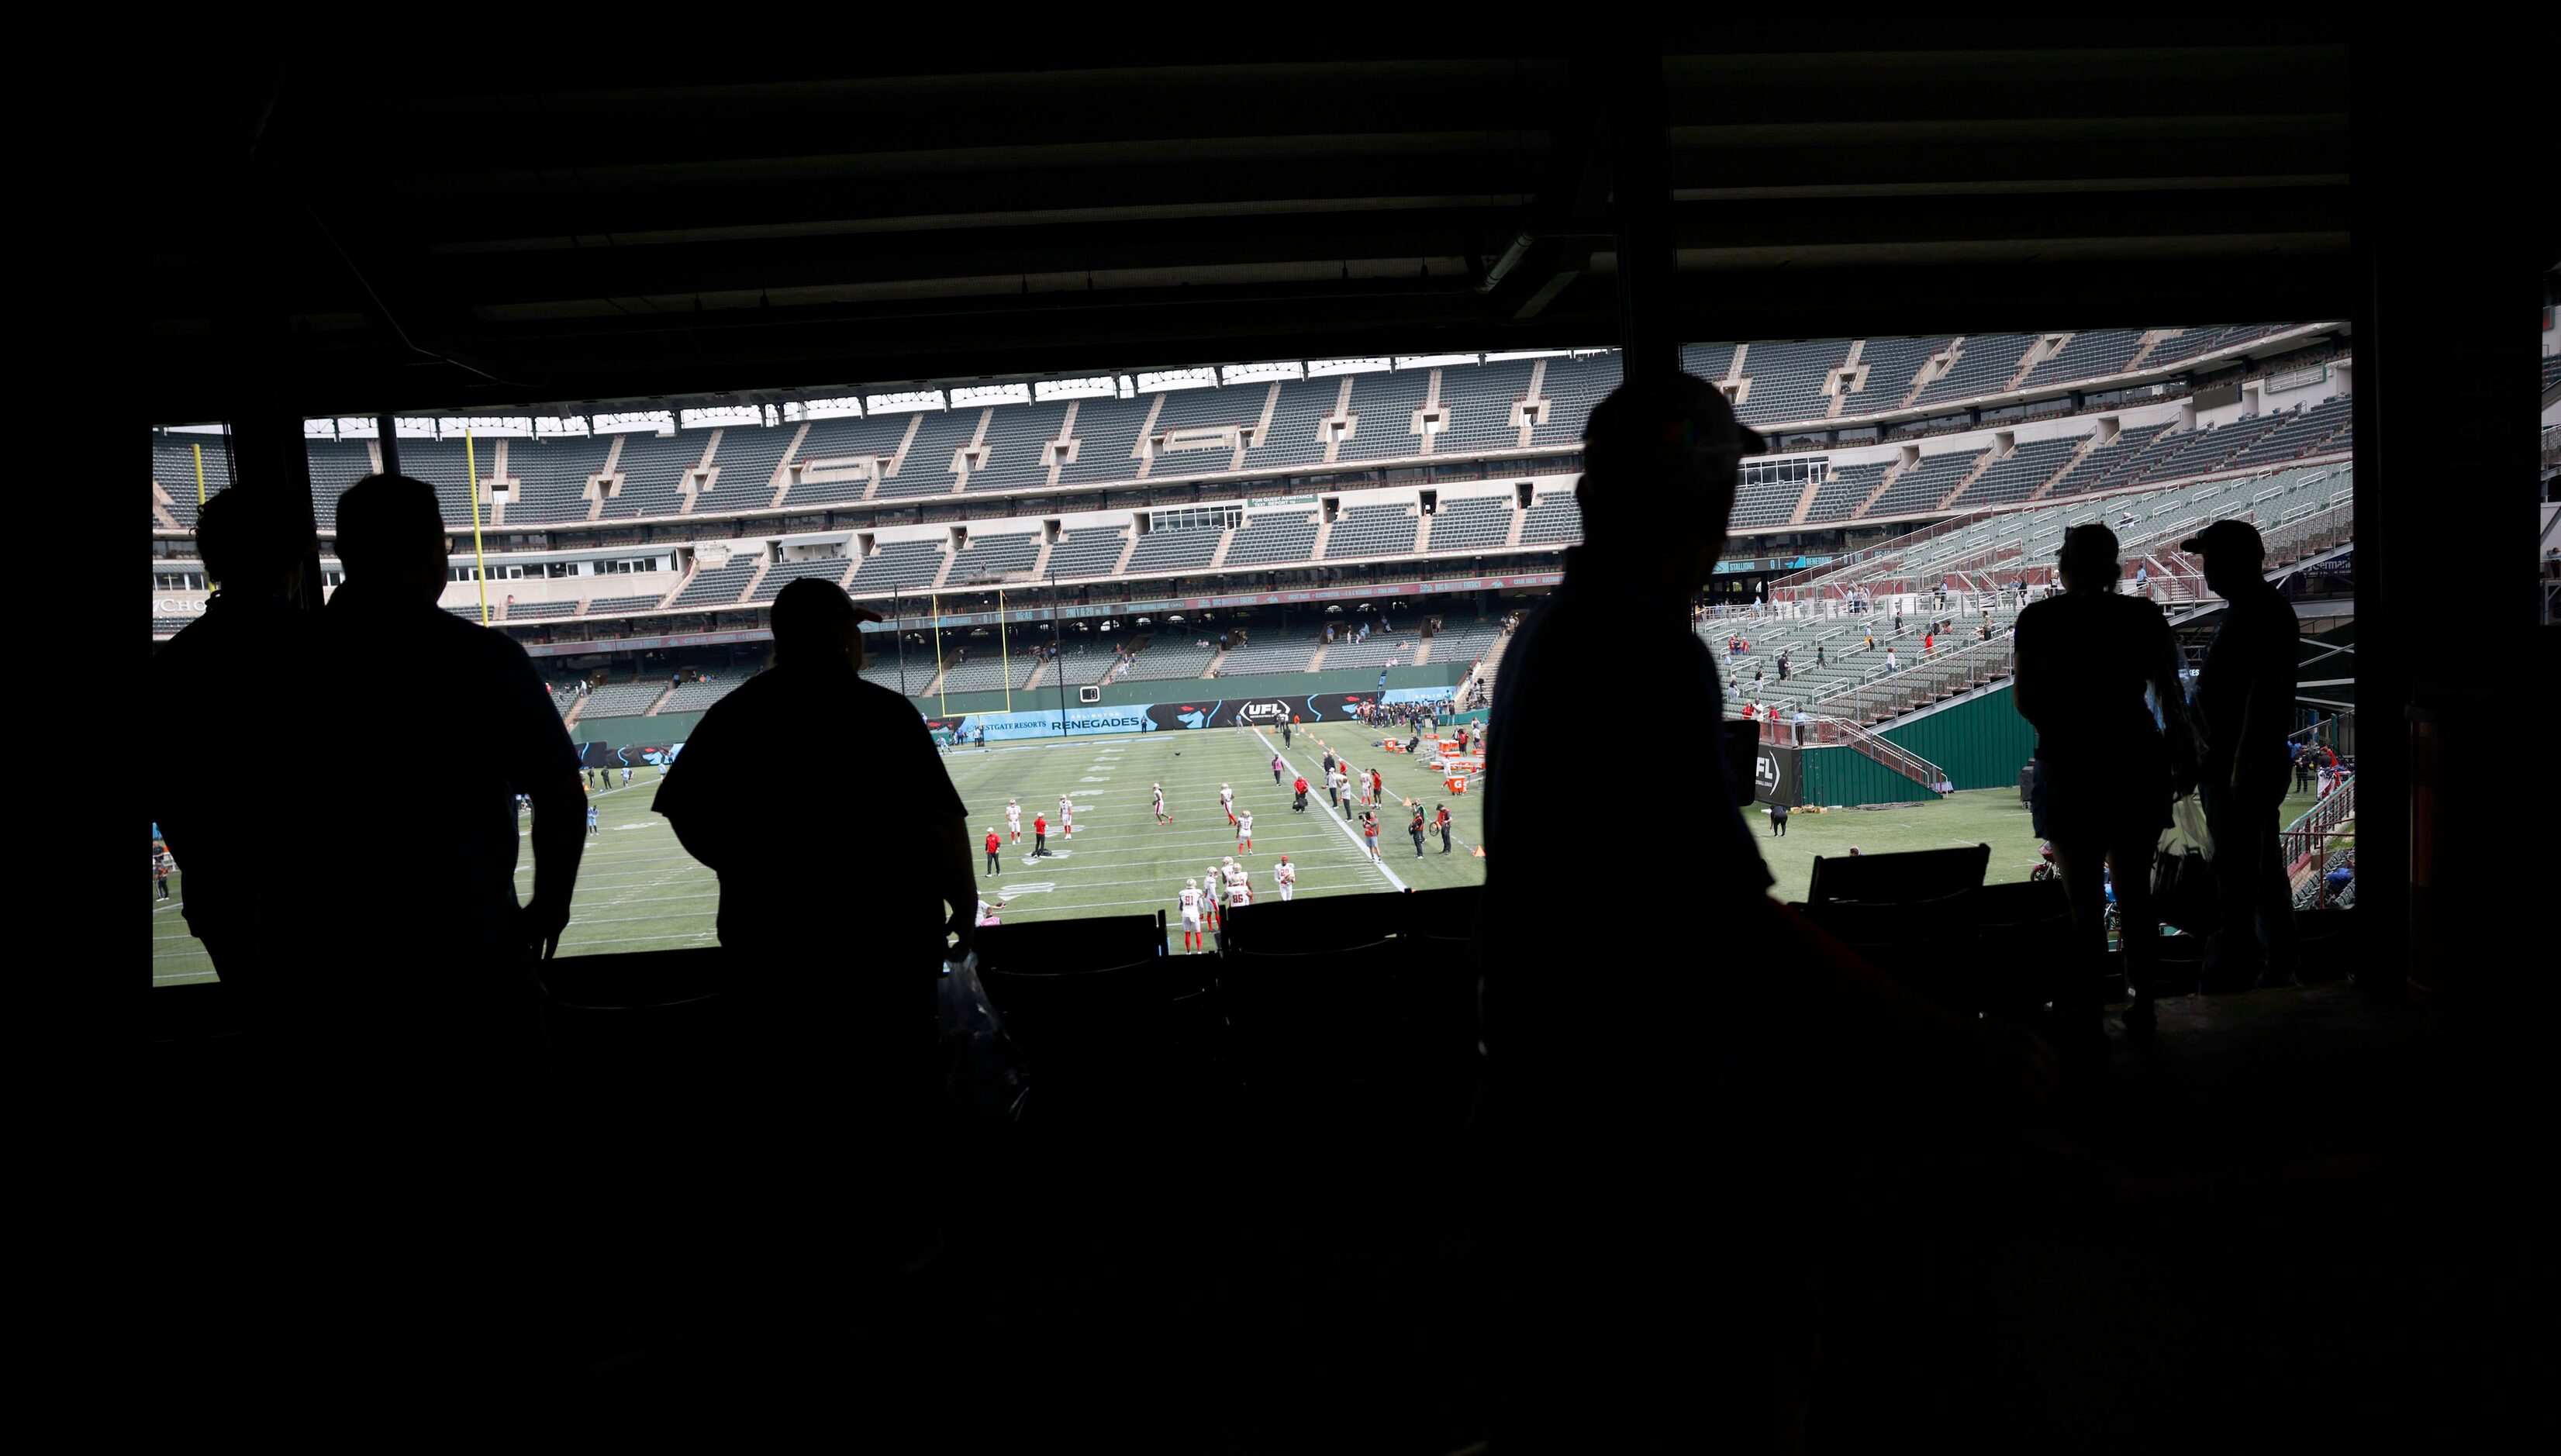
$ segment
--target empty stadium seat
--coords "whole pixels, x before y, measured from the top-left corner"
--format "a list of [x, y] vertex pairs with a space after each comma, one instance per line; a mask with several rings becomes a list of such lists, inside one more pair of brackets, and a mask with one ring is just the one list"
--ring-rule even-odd
[[1338, 514], [1325, 548], [1324, 560], [1331, 561], [1368, 557], [1407, 555], [1414, 551], [1420, 527], [1413, 505], [1399, 504], [1345, 506]]
[[1429, 550], [1435, 553], [1495, 548], [1505, 546], [1516, 512], [1511, 495], [1491, 497], [1473, 497], [1454, 500], [1444, 498], [1432, 520]]
[[1230, 568], [1247, 566], [1305, 563], [1311, 556], [1318, 529], [1316, 514], [1303, 512], [1270, 512], [1247, 515], [1234, 537], [1224, 564]]

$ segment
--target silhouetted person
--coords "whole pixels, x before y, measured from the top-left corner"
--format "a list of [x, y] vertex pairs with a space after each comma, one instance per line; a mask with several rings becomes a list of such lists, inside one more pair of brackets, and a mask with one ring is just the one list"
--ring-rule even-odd
[[2198, 676], [2195, 709], [2203, 740], [2200, 787], [2214, 852], [2212, 867], [2218, 888], [2221, 927], [2210, 940], [2204, 970], [2210, 980], [2231, 980], [2249, 972], [2257, 985], [2292, 985], [2297, 977], [2297, 941], [2287, 870], [2279, 839], [2300, 647], [2299, 622], [2293, 608], [2263, 576], [2264, 545], [2256, 528], [2242, 521], [2217, 521], [2180, 547], [2201, 557], [2207, 586], [2229, 604]]
[[[2175, 643], [2159, 607], [2146, 598], [2119, 594], [2118, 540], [2107, 527], [2088, 523], [2066, 534], [2058, 564], [2065, 591], [2022, 610], [2016, 625], [2015, 707], [2038, 730], [2030, 792], [2034, 832], [2049, 842], [2069, 899], [2079, 959], [2068, 967], [2058, 1006], [2070, 1031], [2087, 1042], [2099, 1034], [2096, 994], [2106, 952], [2104, 867], [2112, 865], [2131, 999], [2123, 1020], [2129, 1033], [2147, 1036], [2154, 1026], [2153, 980], [2160, 949], [2149, 882], [2159, 832], [2169, 826], [2172, 790], [2195, 782], [2195, 753], [2184, 710]], [[2143, 698], [2147, 687], [2162, 710], [2158, 723]]]
[[[1484, 1081], [1475, 1127], [1483, 1163], [1484, 1222], [1498, 1271], [1520, 1298], [1492, 1450], [1634, 1450], [1675, 1371], [1713, 1370], [1744, 1388], [1720, 1409], [1760, 1437], [1768, 1428], [1735, 1412], [1801, 1368], [1809, 1336], [1780, 1224], [1738, 1190], [1701, 1195], [1699, 1183], [1739, 1145], [1728, 1116], [1707, 1110], [1753, 1085], [1739, 1058], [1719, 1052], [1787, 1036], [1828, 1052], [1849, 1025], [1895, 1028], [1916, 1049], [1973, 1048], [1954, 1020], [1901, 992], [1776, 902], [1722, 753], [1706, 756], [1708, 816], [1688, 854], [1682, 941], [1666, 946], [1612, 933], [1627, 895], [1623, 867], [1594, 850], [1592, 803], [1573, 775], [1548, 771], [1588, 754], [1590, 705], [1616, 697], [1626, 661], [1646, 661], [1662, 683], [1661, 717], [1675, 723], [1719, 721], [1719, 699], [1708, 650], [1688, 625], [1692, 595], [1711, 578], [1733, 505], [1740, 459], [1763, 448], [1717, 390], [1693, 377], [1629, 382], [1592, 412], [1585, 437], [1587, 471], [1577, 489], [1586, 542], [1567, 551], [1563, 583], [1518, 629], [1494, 692], [1504, 748], [1489, 752], [1482, 833], [1489, 874], [1477, 938]], [[2010, 1079], [2028, 1083], [2039, 1072], [2033, 1041], [2001, 1033]], [[1632, 1055], [1624, 1010], [1632, 1000], [1661, 1034]]]
[[[432, 487], [409, 477], [376, 474], [358, 482], [337, 503], [335, 544], [346, 574], [321, 614], [325, 659], [318, 677], [332, 712], [329, 744], [262, 789], [260, 812], [330, 826], [304, 843], [304, 917], [318, 933], [320, 979], [292, 988], [293, 1008], [313, 1069], [302, 1105], [325, 1133], [314, 1153], [315, 1198], [302, 1226], [364, 1241], [356, 1262], [425, 1281], [408, 1296], [370, 1295], [380, 1328], [342, 1331], [333, 1338], [352, 1355], [379, 1338], [422, 1336], [421, 1361], [469, 1360], [473, 1352], [437, 1335], [435, 1321], [401, 1315], [400, 1299], [439, 1296], [444, 1282], [412, 1252], [473, 1231], [526, 1249], [550, 1161], [551, 1080], [539, 967], [565, 928], [584, 841], [578, 760], [559, 714], [525, 650], [505, 636], [450, 615], [437, 605], [448, 576], [447, 536]], [[345, 834], [375, 817], [358, 804], [370, 744], [357, 733], [391, 722], [435, 751], [380, 843]], [[518, 794], [533, 805], [531, 901], [520, 900]], [[387, 856], [400, 870], [399, 903], [420, 907], [388, 934], [382, 869]], [[367, 1291], [362, 1270], [330, 1269], [327, 1277]], [[391, 1371], [408, 1359], [375, 1352], [356, 1356]]]
[[[905, 1254], [924, 1233], [923, 1158], [934, 1112], [937, 981], [949, 933], [960, 956], [973, 944], [976, 895], [966, 815], [927, 728], [908, 699], [862, 679], [861, 612], [832, 581], [804, 577], [785, 586], [771, 608], [775, 664], [709, 708], [655, 798], [686, 849], [720, 876], [719, 932], [753, 1085], [740, 1138], [753, 1194], [744, 1213], [773, 1260], [818, 1266], [842, 1252], [859, 1265]], [[805, 754], [814, 742], [866, 766], [858, 797], [818, 810], [805, 805]]]
[[269, 497], [236, 487], [215, 496], [201, 509], [196, 532], [198, 551], [217, 589], [204, 614], [153, 653], [153, 700], [158, 747], [152, 755], [152, 807], [172, 856], [188, 877], [182, 914], [232, 993], [270, 1014], [289, 955], [311, 938], [303, 913], [308, 897], [310, 845], [290, 816], [277, 811], [274, 786], [308, 762], [325, 700], [310, 690], [320, 647], [318, 616], [299, 608], [289, 595], [312, 540], [294, 514]]

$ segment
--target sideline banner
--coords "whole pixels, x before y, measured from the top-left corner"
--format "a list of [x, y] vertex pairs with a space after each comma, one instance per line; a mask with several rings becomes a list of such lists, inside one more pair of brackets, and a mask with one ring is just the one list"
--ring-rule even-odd
[[1447, 686], [1361, 694], [1324, 693], [1293, 697], [1207, 698], [1140, 705], [1070, 707], [1063, 716], [1059, 710], [998, 712], [927, 719], [930, 728], [950, 729], [959, 739], [973, 741], [982, 729], [990, 742], [1047, 737], [1236, 727], [1276, 728], [1294, 719], [1301, 726], [1352, 721], [1363, 704], [1448, 701], [1454, 690]]
[[1764, 742], [1757, 745], [1754, 763], [1754, 799], [1761, 803], [1785, 803], [1792, 807], [1797, 806], [1799, 795], [1798, 770], [1798, 748], [1793, 745]]
[[591, 741], [576, 744], [581, 770], [673, 764], [683, 743], [615, 745], [604, 741]]

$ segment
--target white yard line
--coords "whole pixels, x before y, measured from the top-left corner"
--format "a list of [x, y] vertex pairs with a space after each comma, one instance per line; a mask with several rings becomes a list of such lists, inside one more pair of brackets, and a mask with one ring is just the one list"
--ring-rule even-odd
[[[1409, 889], [1405, 882], [1385, 865], [1383, 851], [1380, 859], [1373, 861], [1359, 834], [1349, 820], [1335, 820], [1336, 825], [1346, 838], [1350, 839], [1354, 850], [1362, 860], [1369, 862], [1397, 890], [1403, 891]], [[1280, 752], [1281, 759], [1291, 778], [1306, 776], [1284, 752]], [[1262, 729], [1238, 729], [1262, 741], [1265, 746], [1271, 746], [1268, 736]], [[1327, 813], [1326, 818], [1333, 821], [1333, 816]]]

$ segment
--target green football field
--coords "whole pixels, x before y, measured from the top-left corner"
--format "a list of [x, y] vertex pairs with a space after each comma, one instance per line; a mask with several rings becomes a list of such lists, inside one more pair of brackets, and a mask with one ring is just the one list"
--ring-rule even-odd
[[[1297, 895], [1304, 898], [1482, 883], [1477, 794], [1451, 796], [1422, 763], [1375, 748], [1376, 735], [1345, 724], [1300, 733], [1282, 750], [1275, 732], [1241, 729], [1150, 733], [957, 749], [943, 760], [968, 812], [982, 897], [1004, 901], [1003, 922], [1026, 923], [1059, 916], [1171, 912], [1179, 890], [1238, 849], [1217, 798], [1223, 782], [1256, 817], [1255, 850], [1244, 856], [1259, 903], [1276, 897], [1271, 869], [1284, 853], [1298, 869]], [[680, 849], [665, 819], [652, 812], [657, 770], [643, 767], [629, 784], [596, 791], [601, 829], [587, 845], [563, 956], [713, 943], [718, 894], [716, 877]], [[1784, 899], [1802, 899], [1816, 855], [1878, 854], [1982, 843], [1992, 846], [1988, 881], [2024, 880], [2039, 848], [2015, 790], [1994, 788], [1898, 808], [1793, 814], [1785, 838], [1773, 838], [1761, 807], [1742, 811]], [[1374, 865], [1317, 786], [1306, 814], [1291, 813], [1287, 782], [1275, 786], [1269, 764], [1275, 751], [1319, 786], [1319, 760], [1328, 748], [1384, 773], [1389, 797], [1451, 810], [1454, 852], [1445, 856], [1435, 835], [1419, 860], [1404, 826], [1412, 811], [1392, 804], [1381, 809], [1380, 861]], [[214, 980], [214, 970], [180, 917], [185, 881], [170, 877], [171, 899], [152, 899], [154, 985]], [[1632, 824], [1622, 848], [1631, 891], [1656, 883], [1686, 860], [1683, 832], [1650, 813], [1599, 815]], [[990, 826], [1002, 832], [1008, 797], [1022, 804], [1023, 842], [1007, 845], [992, 876], [978, 847]], [[1688, 798], [1680, 783], [1630, 789], [1637, 806]], [[1030, 858], [1034, 815], [1051, 817], [1050, 856]], [[1059, 796], [1073, 795], [1077, 833], [1071, 840], [1056, 825]], [[1164, 786], [1171, 824], [1153, 822], [1148, 787]], [[2311, 803], [2307, 793], [2287, 800], [2289, 821]], [[386, 933], [398, 933], [400, 907], [387, 905]], [[530, 891], [529, 853], [518, 871], [520, 890]]]

